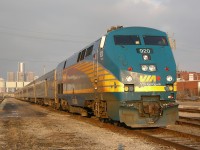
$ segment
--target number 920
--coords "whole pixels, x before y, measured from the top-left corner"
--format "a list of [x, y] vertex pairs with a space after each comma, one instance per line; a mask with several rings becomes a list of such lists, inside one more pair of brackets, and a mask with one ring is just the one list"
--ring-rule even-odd
[[152, 49], [148, 48], [139, 48], [138, 47], [137, 52], [142, 54], [147, 53], [152, 53], [154, 51]]

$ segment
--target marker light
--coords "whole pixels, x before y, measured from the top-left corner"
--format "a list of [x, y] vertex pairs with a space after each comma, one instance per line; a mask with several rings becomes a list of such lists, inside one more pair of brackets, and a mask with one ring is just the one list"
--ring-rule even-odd
[[169, 68], [167, 67], [164, 68], [166, 69], [164, 70], [169, 71]]
[[127, 76], [126, 79], [129, 83], [130, 82], [132, 81], [132, 77], [131, 76]]
[[148, 70], [148, 66], [146, 65], [142, 65], [141, 68], [143, 71], [147, 71]]
[[134, 69], [132, 67], [128, 67], [128, 71], [132, 71]]
[[153, 72], [156, 71], [156, 66], [154, 65], [150, 65], [149, 67], [149, 71]]
[[174, 79], [173, 78], [171, 75], [168, 75], [166, 78], [167, 81], [170, 82]]

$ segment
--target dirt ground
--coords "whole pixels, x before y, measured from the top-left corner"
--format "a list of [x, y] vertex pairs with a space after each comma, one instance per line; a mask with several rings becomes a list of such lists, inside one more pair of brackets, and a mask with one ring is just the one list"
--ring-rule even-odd
[[37, 150], [80, 150], [78, 149], [85, 150], [131, 150], [135, 149], [140, 150], [151, 150], [166, 149], [165, 147], [159, 146], [145, 140], [141, 138], [134, 136], [127, 136], [112, 132], [104, 128], [101, 128], [91, 124], [74, 119], [70, 114], [63, 112], [56, 112], [44, 107], [13, 99], [5, 99], [0, 105], [0, 150], [30, 150], [28, 149]]

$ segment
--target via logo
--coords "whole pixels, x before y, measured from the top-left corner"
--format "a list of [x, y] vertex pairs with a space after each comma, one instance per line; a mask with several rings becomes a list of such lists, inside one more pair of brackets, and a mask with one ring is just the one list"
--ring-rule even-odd
[[152, 75], [140, 75], [140, 82], [144, 82], [142, 83], [147, 82], [154, 82], [162, 80], [161, 79], [161, 77], [160, 76]]

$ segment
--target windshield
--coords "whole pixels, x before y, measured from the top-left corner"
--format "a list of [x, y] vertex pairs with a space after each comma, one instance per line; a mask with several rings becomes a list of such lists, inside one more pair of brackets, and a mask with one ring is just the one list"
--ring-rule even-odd
[[164, 46], [168, 46], [168, 44], [167, 40], [165, 36], [143, 36], [145, 45], [157, 45]]
[[140, 41], [139, 36], [131, 35], [115, 35], [114, 38], [115, 45], [140, 45]]

